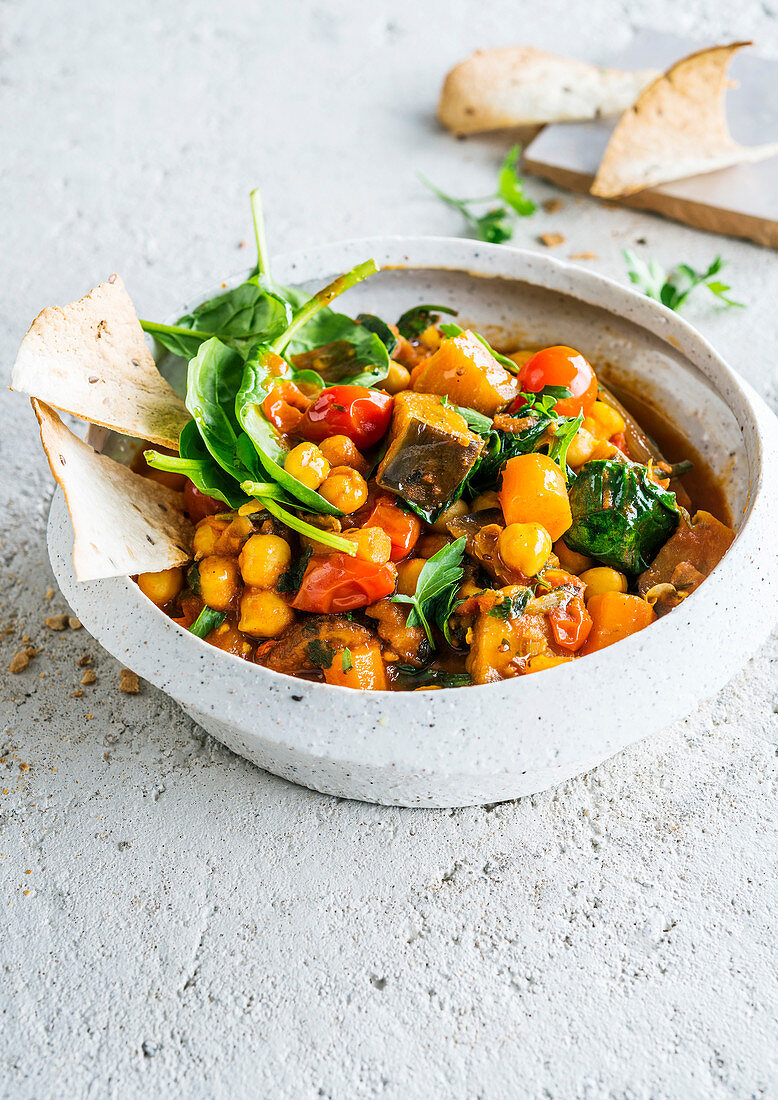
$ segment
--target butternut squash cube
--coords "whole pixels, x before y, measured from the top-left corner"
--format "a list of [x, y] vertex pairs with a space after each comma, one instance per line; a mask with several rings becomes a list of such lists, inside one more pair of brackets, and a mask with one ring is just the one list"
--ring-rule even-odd
[[443, 340], [438, 350], [418, 366], [412, 373], [412, 388], [419, 392], [447, 395], [453, 404], [471, 408], [492, 417], [519, 394], [519, 380], [496, 360], [472, 332], [466, 330], [460, 335]]

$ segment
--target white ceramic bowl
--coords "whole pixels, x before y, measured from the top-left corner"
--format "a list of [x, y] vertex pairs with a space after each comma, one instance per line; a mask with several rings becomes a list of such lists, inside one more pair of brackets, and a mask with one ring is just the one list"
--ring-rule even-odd
[[[128, 578], [76, 583], [72, 563], [72, 531], [61, 493], [56, 493], [49, 520], [49, 549], [57, 579], [74, 612], [106, 650], [177, 700], [199, 724], [229, 747], [271, 772], [326, 793], [383, 803], [411, 806], [455, 806], [497, 801], [539, 791], [593, 767], [620, 749], [676, 720], [725, 683], [758, 647], [778, 615], [775, 539], [778, 516], [778, 422], [758, 396], [682, 318], [615, 282], [539, 254], [463, 240], [380, 238], [338, 244], [278, 259], [273, 272], [281, 282], [316, 287], [369, 256], [384, 270], [346, 295], [342, 309], [353, 314], [363, 309], [392, 319], [417, 302], [449, 303], [481, 331], [535, 343], [569, 343], [581, 349], [598, 367], [609, 363], [606, 378], [653, 396], [701, 451], [724, 482], [739, 533], [733, 547], [703, 586], [668, 617], [613, 647], [568, 665], [493, 685], [411, 693], [365, 693], [293, 679], [229, 656], [184, 631], [152, 605]], [[90, 442], [112, 453], [122, 453], [123, 442], [100, 429], [91, 429]]]

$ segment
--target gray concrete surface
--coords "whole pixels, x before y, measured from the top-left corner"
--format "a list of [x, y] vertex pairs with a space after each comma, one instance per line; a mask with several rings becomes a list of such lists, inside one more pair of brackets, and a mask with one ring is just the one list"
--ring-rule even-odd
[[[30, 412], [20, 396], [0, 394], [3, 793], [0, 878], [5, 918], [0, 944], [1, 1085], [5, 1097], [265, 1096], [284, 1097], [758, 1097], [778, 1095], [776, 932], [778, 913], [776, 813], [778, 734], [775, 638], [724, 692], [676, 727], [552, 793], [499, 806], [461, 811], [409, 811], [338, 802], [264, 775], [208, 739], [149, 684], [136, 697], [118, 693], [119, 668], [83, 631], [49, 632], [42, 619], [66, 608], [51, 587], [43, 530], [51, 486]], [[371, 232], [458, 233], [458, 217], [429, 199], [414, 178], [418, 168], [463, 194], [488, 189], [504, 144], [492, 139], [458, 144], [437, 131], [430, 114], [444, 69], [476, 45], [521, 41], [600, 60], [644, 25], [702, 35], [708, 41], [754, 36], [764, 54], [778, 56], [778, 7], [773, 3], [614, 0], [476, 3], [470, 0], [221, 3], [124, 2], [66, 5], [50, 0], [0, 0], [2, 346], [5, 369], [29, 321], [44, 304], [69, 301], [115, 269], [122, 273], [143, 315], [164, 316], [188, 293], [245, 264], [249, 188], [262, 185], [275, 251]], [[722, 312], [701, 296], [687, 314], [777, 408], [778, 270], [774, 253], [586, 201], [566, 200], [563, 211], [522, 224], [516, 242], [534, 247], [541, 230], [566, 235], [558, 254], [596, 251], [591, 267], [624, 278], [620, 248], [643, 239], [642, 254], [702, 265], [721, 249], [745, 311]], [[23, 674], [5, 672], [25, 634], [43, 649]], [[83, 653], [91, 654], [96, 683], [80, 688]], [[529, 191], [540, 200], [558, 193], [534, 181]]]

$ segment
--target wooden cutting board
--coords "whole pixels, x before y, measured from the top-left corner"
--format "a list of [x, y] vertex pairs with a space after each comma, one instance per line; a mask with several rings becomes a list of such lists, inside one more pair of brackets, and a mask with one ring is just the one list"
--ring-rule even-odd
[[[662, 185], [616, 201], [623, 205], [649, 210], [708, 231], [745, 238], [778, 249], [778, 156], [756, 164], [746, 164]], [[573, 191], [587, 193], [617, 119], [610, 119], [588, 122], [553, 124], [544, 128], [525, 150], [524, 169]], [[733, 137], [745, 146], [778, 140], [778, 62], [759, 57], [752, 48], [746, 48], [732, 60], [730, 76], [738, 84], [727, 92], [727, 114]], [[649, 31], [640, 33], [627, 49], [610, 59], [608, 63], [623, 68], [668, 68], [674, 61], [713, 42], [705, 43]]]

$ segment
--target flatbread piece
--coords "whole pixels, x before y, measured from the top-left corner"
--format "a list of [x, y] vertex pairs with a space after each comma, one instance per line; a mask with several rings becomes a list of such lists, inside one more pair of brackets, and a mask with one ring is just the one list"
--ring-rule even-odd
[[64, 307], [48, 307], [38, 315], [22, 341], [12, 373], [12, 388], [96, 424], [176, 450], [181, 429], [190, 418], [183, 402], [159, 373], [146, 343], [132, 303], [120, 277], [115, 274], [84, 297]]
[[744, 148], [729, 133], [725, 111], [727, 68], [733, 54], [750, 42], [738, 42], [699, 51], [679, 61], [641, 93], [634, 105], [624, 112], [612, 134], [590, 190], [593, 195], [605, 198], [623, 197], [656, 185], [725, 168], [743, 162], [757, 161], [778, 153], [778, 143]]
[[587, 120], [620, 113], [633, 104], [641, 90], [658, 75], [655, 70], [629, 71], [594, 66], [587, 63], [546, 53], [530, 47], [517, 46], [504, 48], [479, 50], [451, 70], [445, 78], [437, 111], [438, 118], [445, 127], [460, 135], [509, 127], [537, 125], [553, 122]]
[[77, 580], [83, 581], [155, 571], [186, 564], [190, 560], [193, 527], [181, 510], [183, 496], [149, 479], [144, 478], [112, 459], [96, 452], [68, 429], [54, 410], [39, 400], [31, 399], [40, 427], [42, 441], [52, 473], [63, 490], [72, 522], [75, 537], [73, 558]]

